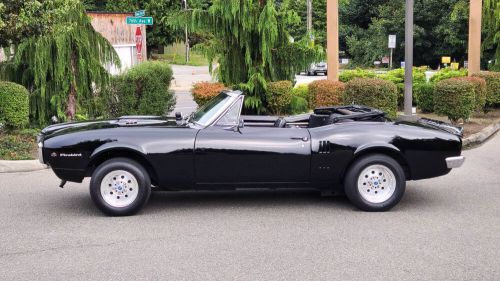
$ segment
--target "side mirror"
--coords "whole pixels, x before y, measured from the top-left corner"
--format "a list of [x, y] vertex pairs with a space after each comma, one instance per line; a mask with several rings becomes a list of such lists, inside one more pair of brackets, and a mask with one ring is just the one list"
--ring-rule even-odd
[[244, 128], [244, 120], [240, 119], [239, 118], [238, 124], [236, 124], [230, 128], [235, 132], [237, 132], [241, 133], [241, 130], [240, 129]]

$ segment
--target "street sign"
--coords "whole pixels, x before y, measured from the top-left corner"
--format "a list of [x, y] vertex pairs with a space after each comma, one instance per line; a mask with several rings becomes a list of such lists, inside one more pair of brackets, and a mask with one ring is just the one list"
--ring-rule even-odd
[[145, 15], [145, 10], [139, 10], [135, 12], [135, 17], [144, 17]]
[[136, 45], [137, 57], [138, 61], [141, 61], [142, 59], [142, 41], [143, 39], [142, 34], [141, 27], [137, 27], [136, 30], [135, 37], [136, 41]]
[[141, 25], [153, 25], [153, 18], [151, 17], [127, 17], [126, 19], [126, 23], [128, 24]]
[[393, 49], [397, 48], [396, 47], [396, 35], [389, 35], [388, 44], [388, 48]]

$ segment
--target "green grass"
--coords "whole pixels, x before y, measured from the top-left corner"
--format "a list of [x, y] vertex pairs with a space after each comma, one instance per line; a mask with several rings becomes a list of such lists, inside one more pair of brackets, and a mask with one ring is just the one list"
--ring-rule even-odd
[[25, 130], [20, 130], [4, 131], [0, 132], [0, 160], [25, 160], [36, 159], [37, 155], [37, 151], [36, 136], [40, 130], [37, 129], [23, 129]]
[[165, 61], [171, 64], [182, 65], [200, 66], [204, 66], [208, 65], [208, 61], [201, 52], [194, 50], [190, 50], [190, 58], [189, 63], [186, 63], [185, 58], [185, 45], [182, 43], [175, 43], [175, 44], [165, 47], [165, 51], [164, 54], [153, 54], [153, 59], [158, 60]]

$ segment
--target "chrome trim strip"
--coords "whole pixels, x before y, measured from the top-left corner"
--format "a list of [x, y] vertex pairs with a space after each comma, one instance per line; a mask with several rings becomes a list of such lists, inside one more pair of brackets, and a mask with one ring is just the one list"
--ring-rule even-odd
[[458, 168], [462, 166], [465, 160], [465, 157], [463, 156], [458, 156], [456, 157], [452, 157], [446, 158], [446, 162], [447, 166], [449, 169]]

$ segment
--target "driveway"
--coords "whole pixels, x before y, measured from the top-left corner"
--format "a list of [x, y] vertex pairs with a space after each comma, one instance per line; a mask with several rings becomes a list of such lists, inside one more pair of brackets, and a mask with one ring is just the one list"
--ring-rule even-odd
[[500, 134], [479, 148], [463, 152], [468, 159], [463, 167], [441, 178], [408, 183], [406, 195], [396, 208], [387, 213], [366, 213], [355, 210], [344, 197], [323, 198], [316, 192], [304, 190], [284, 191], [270, 191], [153, 193], [151, 200], [144, 210], [136, 216], [117, 218], [104, 216], [92, 205], [88, 192], [88, 180], [82, 184], [68, 183], [64, 189], [57, 188], [58, 180], [49, 170], [28, 173], [0, 174], [0, 280], [272, 280], [500, 280], [500, 186], [498, 176], [500, 169]]

